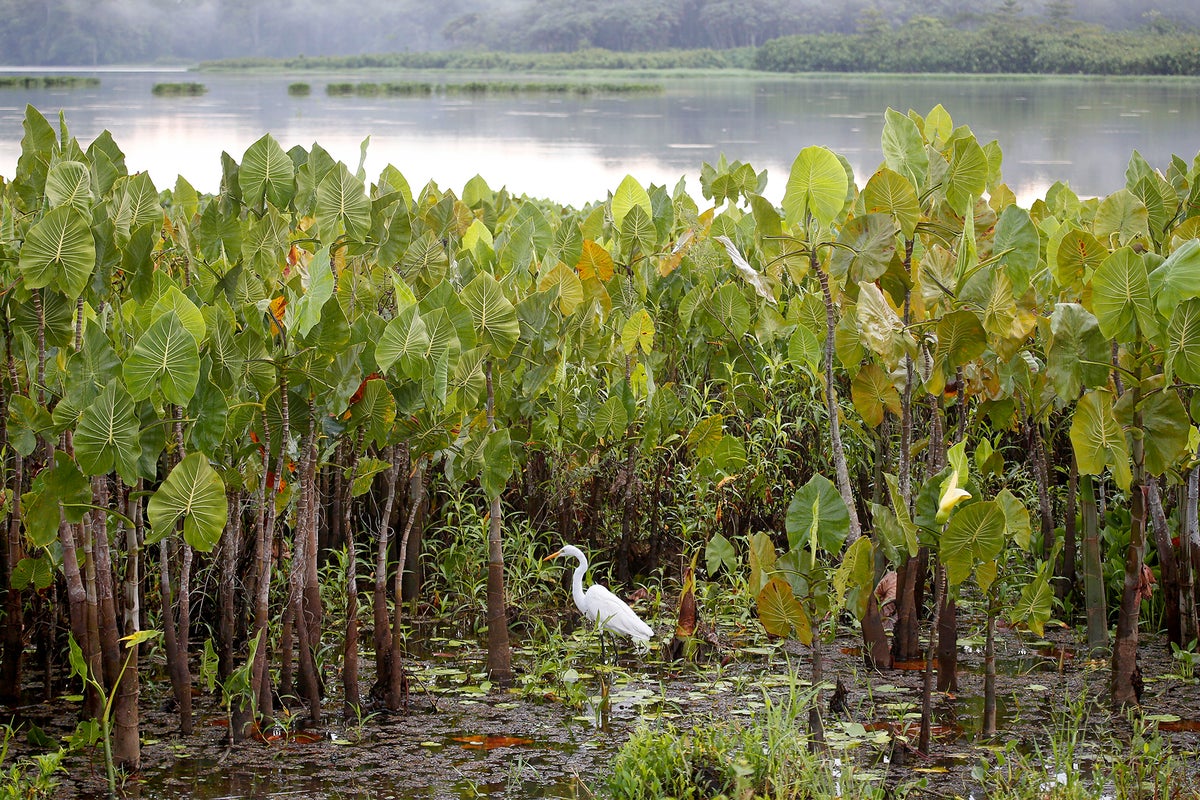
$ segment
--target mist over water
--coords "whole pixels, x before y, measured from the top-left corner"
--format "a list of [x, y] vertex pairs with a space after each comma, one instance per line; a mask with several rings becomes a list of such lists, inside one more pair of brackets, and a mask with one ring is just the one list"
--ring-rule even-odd
[[[1134, 149], [1162, 170], [1174, 152], [1190, 163], [1200, 146], [1200, 96], [1194, 81], [1130, 81], [1091, 79], [983, 79], [784, 77], [667, 80], [662, 94], [385, 97], [327, 97], [325, 84], [340, 81], [396, 80], [396, 76], [313, 76], [202, 74], [97, 71], [100, 87], [69, 90], [8, 90], [0, 94], [0, 174], [12, 178], [19, 155], [25, 105], [30, 102], [53, 122], [62, 109], [70, 130], [85, 146], [105, 128], [111, 131], [131, 171], [148, 170], [158, 189], [172, 188], [179, 173], [201, 191], [218, 190], [222, 150], [239, 160], [251, 143], [269, 131], [285, 148], [319, 144], [353, 169], [359, 164], [362, 142], [369, 137], [364, 168], [369, 182], [391, 163], [417, 188], [430, 180], [457, 191], [477, 173], [493, 187], [574, 205], [603, 200], [625, 174], [670, 187], [686, 175], [688, 191], [700, 197], [699, 166], [725, 156], [769, 171], [767, 196], [778, 203], [793, 159], [804, 146], [822, 144], [847, 157], [861, 187], [881, 161], [880, 136], [886, 107], [925, 113], [941, 102], [959, 124], [969, 125], [982, 143], [996, 138], [1004, 154], [1003, 177], [1025, 206], [1056, 180], [1067, 181], [1079, 195], [1105, 195], [1124, 186], [1124, 170]], [[150, 94], [154, 82], [200, 80], [209, 90], [201, 97], [163, 98]], [[289, 97], [287, 85], [296, 79], [312, 82], [311, 96]]]

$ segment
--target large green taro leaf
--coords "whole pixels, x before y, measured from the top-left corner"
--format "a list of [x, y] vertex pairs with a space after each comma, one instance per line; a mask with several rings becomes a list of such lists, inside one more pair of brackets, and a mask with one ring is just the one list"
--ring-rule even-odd
[[915, 122], [907, 116], [890, 108], [885, 111], [885, 122], [882, 134], [882, 149], [887, 167], [906, 178], [914, 189], [920, 190], [929, 168], [928, 154], [920, 131]]
[[102, 475], [116, 470], [127, 483], [132, 484], [137, 480], [137, 467], [141, 452], [139, 437], [140, 427], [130, 396], [118, 379], [114, 378], [83, 412], [74, 436], [75, 453], [80, 466], [88, 475]]
[[[890, 215], [894, 220], [904, 238], [909, 241], [914, 238], [916, 227], [920, 219], [920, 206], [916, 193], [910, 180], [900, 173], [886, 167], [881, 167], [868, 181], [863, 190], [863, 202], [868, 215], [878, 213]], [[924, 154], [923, 148], [919, 151]]]
[[951, 586], [958, 585], [969, 576], [976, 563], [989, 562], [997, 558], [1003, 549], [1006, 526], [1006, 517], [1000, 504], [994, 501], [972, 503], [957, 511], [950, 520], [941, 538], [940, 556], [947, 569], [947, 578]]
[[829, 226], [839, 215], [845, 204], [849, 180], [843, 164], [831, 150], [819, 146], [810, 146], [802, 150], [792, 164], [782, 203], [788, 225], [804, 221], [809, 213], [821, 226]]
[[1125, 436], [1114, 415], [1112, 394], [1107, 390], [1097, 390], [1085, 394], [1077, 404], [1070, 430], [1070, 436], [1080, 474], [1100, 475], [1106, 466], [1111, 468], [1114, 479], [1120, 488], [1128, 490], [1132, 478], [1129, 454]]
[[833, 483], [820, 474], [814, 474], [807, 483], [796, 492], [788, 508], [785, 523], [790, 547], [793, 551], [803, 549], [814, 549], [818, 546], [829, 553], [838, 554], [849, 533], [849, 514], [845, 503]]
[[630, 175], [626, 175], [613, 195], [611, 203], [611, 210], [614, 226], [618, 230], [622, 230], [624, 221], [629, 212], [635, 207], [641, 208], [648, 218], [653, 218], [653, 210], [651, 201], [648, 194], [638, 181]]
[[504, 295], [499, 283], [491, 274], [484, 272], [476, 276], [461, 292], [461, 299], [470, 312], [474, 328], [480, 344], [489, 348], [495, 357], [504, 358], [509, 355], [519, 336], [520, 330], [515, 308]]
[[286, 208], [295, 193], [295, 168], [291, 159], [273, 137], [268, 133], [252, 144], [245, 152], [238, 173], [238, 181], [244, 202], [256, 208], [263, 208], [265, 199], [277, 208]]
[[787, 637], [794, 631], [797, 638], [806, 645], [811, 645], [813, 635], [810, 623], [802, 605], [794, 595], [791, 585], [783, 578], [775, 577], [770, 579], [757, 595], [756, 602], [759, 619], [767, 633], [773, 636]]
[[365, 239], [370, 228], [370, 206], [362, 181], [352, 175], [343, 163], [338, 162], [322, 179], [317, 188], [315, 212], [322, 240], [327, 243], [332, 243], [341, 228], [351, 240], [360, 241]]
[[1176, 307], [1167, 330], [1167, 342], [1165, 362], [1165, 373], [1169, 381], [1175, 376], [1188, 384], [1200, 384], [1200, 298], [1191, 298]]
[[79, 297], [87, 285], [96, 261], [95, 245], [87, 218], [77, 209], [70, 205], [63, 205], [51, 210], [31, 228], [21, 249], [18, 265], [26, 287], [32, 289], [51, 287], [72, 299]]
[[1058, 396], [1067, 399], [1078, 397], [1082, 389], [1096, 388], [1106, 383], [1109, 371], [1107, 362], [1111, 353], [1109, 342], [1101, 333], [1096, 318], [1081, 305], [1074, 303], [1058, 303], [1050, 317], [1051, 339], [1047, 354], [1047, 374]]
[[1092, 279], [1093, 308], [1102, 334], [1107, 338], [1123, 342], [1136, 341], [1139, 331], [1146, 339], [1156, 336], [1158, 326], [1151, 298], [1146, 267], [1143, 258], [1129, 247], [1123, 247], [1113, 252], [1097, 269]]
[[150, 396], [156, 387], [160, 387], [167, 402], [185, 406], [194, 392], [199, 379], [199, 357], [196, 341], [183, 325], [173, 310], [156, 320], [138, 340], [132, 352], [126, 360], [123, 369], [124, 379], [133, 400], [141, 400]]
[[151, 533], [147, 537], [148, 544], [160, 541], [172, 532], [182, 518], [184, 539], [189, 545], [203, 552], [211, 551], [219, 540], [227, 520], [228, 507], [224, 484], [216, 471], [211, 467], [205, 454], [196, 452], [180, 461], [150, 499], [147, 508], [147, 517], [151, 524]]

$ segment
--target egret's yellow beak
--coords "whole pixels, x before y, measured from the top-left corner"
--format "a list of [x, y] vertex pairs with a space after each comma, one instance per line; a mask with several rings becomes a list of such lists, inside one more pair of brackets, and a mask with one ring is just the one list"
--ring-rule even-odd
[[543, 562], [548, 561], [557, 557], [562, 554], [560, 549], [554, 553], [549, 555], [542, 559]]

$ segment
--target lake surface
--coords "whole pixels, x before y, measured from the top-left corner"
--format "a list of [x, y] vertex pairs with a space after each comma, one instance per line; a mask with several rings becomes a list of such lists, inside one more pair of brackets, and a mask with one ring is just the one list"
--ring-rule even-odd
[[[1173, 152], [1190, 162], [1200, 148], [1200, 80], [1149, 80], [797, 76], [656, 78], [639, 75], [605, 80], [663, 83], [662, 94], [474, 97], [329, 97], [327, 83], [399, 80], [462, 82], [470, 77], [357, 72], [338, 75], [241, 75], [128, 70], [78, 73], [100, 77], [100, 87], [68, 90], [0, 90], [0, 175], [14, 175], [25, 105], [30, 102], [51, 120], [64, 110], [70, 131], [84, 146], [107, 128], [125, 153], [130, 170], [148, 170], [157, 187], [170, 188], [181, 173], [200, 191], [217, 191], [222, 150], [240, 160], [247, 146], [268, 131], [285, 147], [320, 145], [354, 169], [359, 162], [361, 142], [370, 136], [364, 168], [370, 181], [390, 162], [417, 188], [429, 180], [457, 191], [476, 173], [494, 187], [577, 205], [603, 199], [626, 174], [671, 187], [684, 175], [691, 195], [700, 198], [699, 172], [702, 162], [715, 163], [721, 153], [769, 171], [768, 197], [779, 202], [795, 154], [810, 144], [826, 145], [847, 157], [861, 186], [882, 160], [879, 140], [887, 107], [926, 113], [940, 101], [957, 123], [970, 125], [982, 143], [996, 138], [1004, 153], [1003, 176], [1026, 206], [1056, 180], [1066, 180], [1081, 195], [1104, 195], [1123, 187], [1125, 166], [1135, 148], [1162, 170]], [[165, 98], [151, 95], [155, 82], [198, 81], [209, 87], [201, 97]], [[311, 83], [311, 96], [289, 97], [286, 86], [295, 80]], [[548, 80], [520, 75], [512, 80]]]

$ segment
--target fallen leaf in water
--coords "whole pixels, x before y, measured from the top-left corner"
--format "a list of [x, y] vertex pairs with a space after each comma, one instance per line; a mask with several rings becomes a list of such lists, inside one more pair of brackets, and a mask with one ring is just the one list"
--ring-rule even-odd
[[489, 751], [497, 748], [528, 745], [534, 742], [530, 739], [517, 737], [499, 736], [471, 735], [459, 737], [451, 737], [453, 741], [460, 742], [466, 749], [477, 749]]

